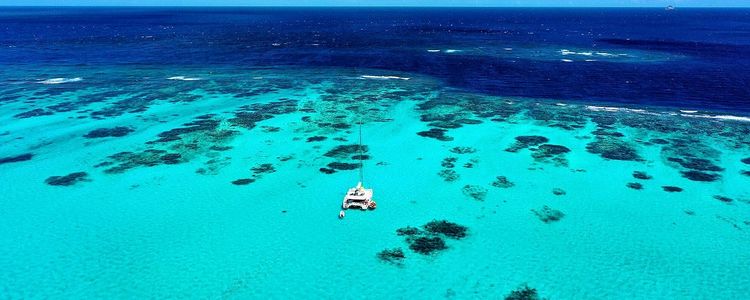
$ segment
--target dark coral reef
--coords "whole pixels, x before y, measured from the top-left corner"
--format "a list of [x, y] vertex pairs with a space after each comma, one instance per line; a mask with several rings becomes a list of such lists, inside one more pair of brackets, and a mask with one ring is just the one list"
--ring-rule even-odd
[[12, 163], [21, 162], [30, 160], [33, 158], [34, 154], [30, 153], [25, 153], [20, 155], [5, 157], [0, 157], [0, 166], [1, 164]]
[[402, 249], [400, 248], [396, 248], [392, 249], [387, 249], [383, 250], [376, 255], [381, 261], [393, 264], [400, 265], [402, 264], [402, 262], [406, 257]]
[[545, 205], [541, 209], [537, 210], [531, 210], [542, 222], [547, 223], [556, 222], [561, 220], [565, 215], [562, 211], [555, 209]]
[[82, 137], [90, 139], [98, 138], [113, 137], [122, 137], [127, 135], [133, 132], [134, 130], [133, 128], [122, 126], [119, 126], [111, 128], [102, 128], [96, 129], [91, 131]]
[[463, 194], [475, 200], [480, 201], [484, 201], [486, 197], [488, 191], [485, 187], [477, 185], [465, 185], [462, 189]]
[[497, 176], [495, 181], [492, 182], [491, 185], [498, 188], [510, 188], [516, 185], [505, 176]]
[[[407, 226], [396, 230], [396, 234], [405, 238], [409, 248], [417, 254], [430, 255], [448, 249], [445, 239], [450, 239], [459, 240], [468, 237], [469, 228], [459, 224], [445, 220], [433, 220], [421, 226], [422, 228]], [[382, 253], [386, 256], [380, 259], [390, 263], [391, 260], [383, 258], [390, 258], [389, 254], [393, 254], [396, 249], [400, 250], [400, 247], [392, 250], [386, 250], [378, 254], [380, 258]], [[404, 256], [402, 252], [398, 256]], [[398, 259], [399, 263], [403, 257]]]
[[543, 136], [517, 136], [515, 138], [516, 142], [509, 147], [505, 149], [505, 151], [512, 152], [517, 152], [520, 150], [528, 148], [533, 146], [537, 146], [549, 142], [549, 139]]
[[85, 172], [75, 172], [67, 175], [59, 176], [54, 176], [48, 177], [45, 181], [46, 184], [54, 186], [71, 186], [81, 182], [92, 181], [88, 178], [88, 174]]
[[504, 297], [505, 300], [545, 300], [539, 296], [537, 289], [530, 287], [527, 285], [522, 285], [517, 288]]

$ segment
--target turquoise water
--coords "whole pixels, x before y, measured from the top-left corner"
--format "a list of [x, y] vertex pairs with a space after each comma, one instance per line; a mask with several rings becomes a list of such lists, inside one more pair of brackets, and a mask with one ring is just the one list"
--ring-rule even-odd
[[[4, 99], [0, 104], [0, 159], [32, 154], [31, 159], [0, 164], [0, 294], [5, 298], [370, 298], [501, 298], [525, 283], [549, 299], [643, 299], [704, 298], [741, 299], [748, 295], [750, 260], [748, 233], [750, 229], [750, 166], [741, 161], [750, 156], [750, 123], [744, 118], [666, 108], [627, 109], [559, 100], [489, 96], [448, 88], [440, 79], [418, 74], [359, 68], [284, 68], [210, 69], [124, 67], [103, 69], [83, 67], [46, 73], [33, 69], [16, 71], [19, 75], [0, 86]], [[365, 186], [374, 189], [379, 208], [368, 212], [348, 211], [343, 221], [337, 218], [344, 192], [358, 182], [357, 170], [320, 171], [332, 162], [355, 163], [350, 153], [330, 153], [336, 146], [356, 144], [360, 120], [369, 159], [364, 162]], [[446, 220], [468, 227], [467, 236], [458, 240], [439, 234], [448, 248], [424, 255], [410, 249], [410, 240], [396, 233], [397, 228], [421, 226], [433, 220]], [[401, 247], [406, 258], [390, 262], [379, 259], [378, 252]], [[562, 213], [544, 222], [544, 207]], [[645, 172], [650, 179], [634, 179], [634, 171]], [[666, 192], [662, 186], [678, 186], [682, 192]], [[501, 175], [513, 184], [496, 183]], [[245, 178], [245, 186], [231, 183]], [[641, 190], [626, 186], [638, 182]]]

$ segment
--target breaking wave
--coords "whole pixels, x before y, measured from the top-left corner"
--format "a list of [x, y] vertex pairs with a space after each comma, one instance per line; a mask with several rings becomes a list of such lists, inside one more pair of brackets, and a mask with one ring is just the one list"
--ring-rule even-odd
[[409, 80], [412, 78], [406, 77], [392, 76], [388, 76], [368, 75], [363, 75], [359, 78], [366, 79], [386, 80], [395, 79], [405, 80]]
[[178, 76], [175, 76], [167, 78], [169, 80], [174, 80], [189, 81], [193, 81], [202, 80], [201, 78], [195, 77]]
[[77, 77], [73, 78], [52, 78], [40, 81], [37, 83], [46, 84], [58, 84], [74, 82], [78, 82], [84, 80], [80, 77]]
[[584, 108], [593, 111], [618, 112], [624, 112], [644, 114], [653, 115], [662, 115], [666, 114], [673, 115], [678, 115], [683, 117], [698, 118], [711, 119], [729, 121], [733, 121], [750, 122], [750, 117], [730, 115], [722, 115], [700, 114], [694, 114], [699, 111], [693, 110], [679, 110], [680, 113], [674, 113], [654, 112], [648, 111], [644, 109], [634, 109], [618, 107], [596, 106], [589, 105]]

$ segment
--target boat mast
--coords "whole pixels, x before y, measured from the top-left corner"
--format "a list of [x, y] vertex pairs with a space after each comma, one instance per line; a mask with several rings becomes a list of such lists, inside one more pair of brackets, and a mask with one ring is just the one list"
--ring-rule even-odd
[[363, 158], [362, 131], [362, 121], [360, 118], [359, 125], [359, 165], [360, 163], [359, 170], [359, 180], [363, 185], [364, 187], [363, 178]]

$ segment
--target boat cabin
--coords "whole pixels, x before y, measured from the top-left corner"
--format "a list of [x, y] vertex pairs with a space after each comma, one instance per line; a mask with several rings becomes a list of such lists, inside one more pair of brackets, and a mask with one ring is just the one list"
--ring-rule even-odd
[[343, 200], [342, 209], [357, 208], [364, 210], [376, 208], [376, 203], [372, 199], [373, 193], [373, 189], [365, 189], [360, 181], [357, 186], [349, 189], [345, 196]]

